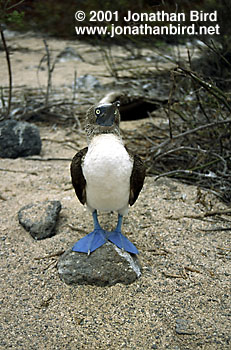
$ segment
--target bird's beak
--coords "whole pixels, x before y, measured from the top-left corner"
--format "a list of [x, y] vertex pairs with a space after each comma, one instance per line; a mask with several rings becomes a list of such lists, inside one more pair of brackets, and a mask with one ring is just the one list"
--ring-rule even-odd
[[115, 120], [116, 113], [118, 113], [118, 106], [119, 106], [118, 102], [116, 102], [112, 104], [107, 104], [100, 106], [101, 112], [101, 113], [96, 119], [97, 124], [101, 126], [112, 126]]

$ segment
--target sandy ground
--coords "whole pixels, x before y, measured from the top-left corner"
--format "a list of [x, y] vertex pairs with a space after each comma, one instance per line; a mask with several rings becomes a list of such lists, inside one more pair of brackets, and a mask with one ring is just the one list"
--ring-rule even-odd
[[[227, 210], [224, 204], [218, 201], [213, 195], [204, 192], [204, 200], [198, 200], [198, 189], [194, 186], [187, 186], [165, 178], [154, 181], [154, 178], [146, 178], [144, 187], [138, 200], [124, 221], [124, 233], [138, 246], [143, 272], [142, 277], [128, 287], [120, 284], [110, 287], [80, 286], [68, 286], [60, 281], [56, 266], [59, 252], [67, 249], [83, 235], [82, 230], [88, 232], [92, 229], [92, 221], [90, 213], [77, 200], [71, 185], [69, 169], [70, 161], [49, 161], [19, 159], [1, 159], [0, 173], [1, 177], [0, 187], [1, 223], [0, 228], [1, 256], [1, 271], [0, 310], [1, 316], [0, 349], [35, 350], [52, 349], [152, 349], [191, 350], [196, 349], [211, 350], [216, 349], [225, 350], [231, 349], [231, 311], [230, 292], [231, 270], [230, 264], [231, 254], [230, 231], [207, 231], [221, 227], [227, 227], [229, 216], [225, 215], [218, 217], [204, 217], [204, 213], [209, 210]], [[46, 240], [36, 241], [18, 224], [17, 214], [19, 209], [29, 203], [44, 200], [61, 200], [62, 209], [56, 231], [56, 235]], [[76, 151], [69, 146], [80, 148], [86, 145], [84, 135], [67, 127], [38, 124], [43, 142], [42, 158], [72, 158]], [[35, 86], [33, 78], [34, 70], [18, 70], [14, 67], [16, 74], [14, 83]], [[31, 39], [27, 37], [28, 43], [11, 38], [11, 44], [26, 46]], [[100, 220], [115, 223], [115, 218], [101, 215]], [[122, 128], [133, 129], [135, 124], [123, 122]], [[30, 66], [29, 55], [18, 63]], [[59, 75], [60, 85], [65, 85], [65, 81]], [[33, 38], [33, 46], [40, 47]], [[59, 41], [59, 45], [65, 47], [66, 43]], [[5, 74], [1, 65], [1, 77]], [[41, 51], [36, 57], [38, 63]]]

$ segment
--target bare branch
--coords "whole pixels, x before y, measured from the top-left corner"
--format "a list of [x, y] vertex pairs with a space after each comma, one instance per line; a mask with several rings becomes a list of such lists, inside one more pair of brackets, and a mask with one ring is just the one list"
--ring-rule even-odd
[[11, 108], [12, 92], [12, 73], [10, 57], [9, 49], [8, 49], [5, 38], [3, 30], [0, 24], [0, 29], [1, 37], [3, 44], [4, 49], [6, 57], [7, 65], [8, 69], [9, 85], [8, 103], [7, 108], [6, 116], [8, 117], [10, 113]]

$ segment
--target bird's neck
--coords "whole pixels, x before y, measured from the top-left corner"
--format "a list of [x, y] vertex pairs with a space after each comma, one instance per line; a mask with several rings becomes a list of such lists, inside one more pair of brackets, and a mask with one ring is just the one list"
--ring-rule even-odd
[[120, 130], [118, 125], [114, 125], [110, 127], [96, 126], [95, 125], [93, 126], [89, 124], [87, 124], [85, 130], [86, 130], [88, 143], [89, 144], [95, 136], [97, 136], [107, 134], [111, 134], [116, 136], [119, 138], [121, 138]]
[[110, 146], [116, 147], [115, 146], [121, 147], [121, 144], [124, 148], [124, 144], [122, 139], [120, 136], [110, 133], [106, 133], [108, 134], [102, 134], [96, 135], [93, 137], [88, 145], [88, 149], [93, 149], [97, 146], [103, 147], [102, 150], [102, 151], [106, 151], [108, 154], [108, 149], [106, 148], [111, 148]]

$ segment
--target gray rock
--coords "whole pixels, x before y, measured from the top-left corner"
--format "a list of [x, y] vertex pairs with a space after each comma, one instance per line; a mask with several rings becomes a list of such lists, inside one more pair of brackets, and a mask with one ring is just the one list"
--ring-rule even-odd
[[39, 154], [41, 150], [41, 144], [42, 146], [39, 130], [36, 126], [26, 122], [20, 122], [13, 120], [6, 120], [1, 122], [0, 123], [0, 157], [5, 158], [11, 158], [24, 157]]
[[66, 47], [57, 57], [58, 61], [60, 62], [64, 62], [72, 60], [77, 61], [83, 61], [83, 58], [76, 52], [74, 48], [70, 47]]
[[137, 278], [141, 276], [141, 268], [137, 257], [121, 250], [112, 243], [108, 242], [89, 255], [86, 254], [72, 251], [72, 248], [68, 249], [60, 258], [58, 264], [58, 270], [61, 280], [68, 284], [88, 284], [101, 286], [112, 285], [117, 283], [130, 284], [136, 280]]
[[176, 319], [176, 323], [175, 327], [177, 335], [178, 334], [186, 335], [190, 335], [194, 334], [190, 328], [190, 322], [188, 320], [184, 319]]
[[23, 207], [19, 210], [18, 215], [19, 223], [30, 233], [32, 237], [38, 240], [43, 239], [50, 237], [55, 234], [55, 226], [58, 219], [58, 216], [61, 209], [61, 203], [58, 201], [47, 201], [43, 202], [33, 204], [33, 203], [27, 205]]
[[101, 85], [98, 79], [95, 77], [89, 74], [86, 74], [81, 76], [76, 79], [76, 85], [78, 89], [87, 90], [88, 92], [89, 88], [91, 90], [99, 88], [101, 88]]

